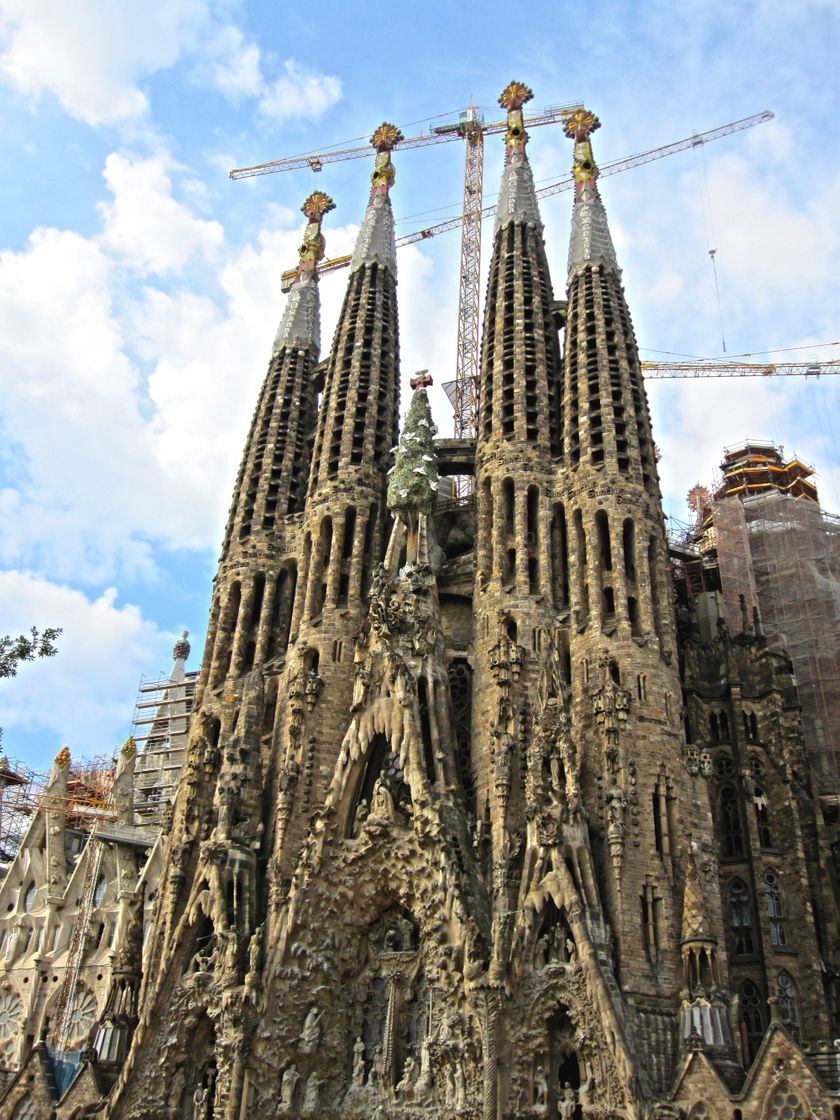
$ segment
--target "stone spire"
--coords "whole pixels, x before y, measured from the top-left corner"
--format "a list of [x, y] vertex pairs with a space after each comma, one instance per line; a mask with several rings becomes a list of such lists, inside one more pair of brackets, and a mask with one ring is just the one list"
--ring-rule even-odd
[[534, 95], [522, 82], [511, 81], [499, 97], [500, 104], [507, 109], [506, 155], [500, 190], [484, 320], [479, 396], [479, 440], [494, 437], [546, 447], [556, 441], [560, 359], [556, 328], [552, 313], [553, 295], [533, 177], [526, 153], [527, 136], [522, 108]]
[[599, 264], [618, 272], [617, 261], [604, 207], [597, 188], [598, 168], [593, 156], [590, 139], [591, 134], [600, 127], [600, 121], [590, 110], [580, 109], [571, 115], [564, 124], [564, 132], [575, 142], [574, 155], [575, 202], [573, 214], [568, 265], [569, 281], [582, 267]]
[[534, 97], [531, 89], [520, 82], [511, 81], [499, 97], [499, 104], [508, 110], [508, 125], [505, 137], [506, 155], [497, 208], [495, 227], [497, 232], [513, 221], [526, 222], [542, 229], [532, 171], [526, 153], [528, 134], [524, 126], [522, 107]]
[[324, 257], [325, 240], [321, 231], [321, 223], [325, 214], [335, 209], [335, 202], [323, 192], [315, 191], [307, 198], [301, 208], [308, 220], [301, 247], [297, 272], [275, 340], [275, 351], [287, 345], [310, 350], [316, 359], [320, 349], [320, 305], [317, 282], [317, 264]]
[[351, 265], [351, 273], [368, 264], [375, 263], [389, 268], [396, 277], [396, 252], [393, 214], [390, 202], [389, 191], [395, 180], [395, 170], [391, 160], [391, 151], [403, 138], [401, 131], [392, 124], [384, 121], [371, 136], [371, 143], [377, 152], [369, 201], [358, 236]]
[[393, 217], [389, 193], [396, 177], [390, 154], [403, 136], [397, 127], [385, 121], [370, 137], [376, 156], [369, 199], [353, 253], [350, 278], [325, 375], [323, 401], [319, 414], [309, 486], [310, 498], [320, 485], [352, 466], [381, 467], [396, 438], [397, 404], [398, 334], [396, 306], [396, 257]]

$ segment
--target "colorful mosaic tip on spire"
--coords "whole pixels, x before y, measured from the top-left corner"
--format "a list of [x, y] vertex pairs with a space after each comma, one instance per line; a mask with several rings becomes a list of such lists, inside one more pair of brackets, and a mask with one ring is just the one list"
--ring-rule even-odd
[[577, 198], [591, 199], [597, 195], [596, 181], [599, 173], [593, 154], [590, 140], [591, 134], [600, 127], [600, 122], [596, 115], [587, 109], [580, 109], [569, 116], [564, 123], [564, 133], [575, 142], [573, 174]]
[[63, 770], [69, 766], [71, 759], [70, 749], [66, 746], [65, 746], [60, 749], [54, 760], [54, 765]]
[[506, 153], [506, 161], [521, 162], [525, 157], [525, 149], [528, 139], [528, 134], [524, 126], [524, 120], [522, 109], [527, 102], [533, 99], [533, 91], [523, 83], [512, 80], [505, 88], [499, 98], [499, 104], [507, 110], [507, 130], [505, 135]]
[[392, 149], [405, 138], [398, 127], [388, 122], [383, 122], [374, 132], [370, 140], [377, 153], [374, 171], [372, 177], [371, 201], [378, 199], [384, 200], [395, 180], [395, 170], [391, 160]]
[[133, 737], [129, 736], [123, 744], [120, 753], [127, 760], [129, 760], [135, 756], [137, 752], [136, 744]]
[[321, 231], [321, 223], [325, 214], [335, 209], [335, 203], [328, 195], [321, 191], [315, 191], [306, 199], [301, 208], [308, 220], [302, 244], [299, 251], [298, 280], [306, 275], [311, 276], [316, 274], [317, 264], [325, 255], [325, 240]]

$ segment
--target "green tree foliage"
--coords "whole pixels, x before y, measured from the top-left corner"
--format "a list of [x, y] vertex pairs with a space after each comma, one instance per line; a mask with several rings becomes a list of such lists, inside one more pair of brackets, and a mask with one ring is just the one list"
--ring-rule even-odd
[[437, 429], [432, 419], [427, 392], [423, 387], [414, 391], [408, 413], [402, 431], [395, 464], [392, 470], [388, 486], [388, 505], [393, 511], [402, 514], [407, 524], [412, 525], [414, 513], [430, 513], [433, 508], [439, 484], [439, 479], [434, 441]]

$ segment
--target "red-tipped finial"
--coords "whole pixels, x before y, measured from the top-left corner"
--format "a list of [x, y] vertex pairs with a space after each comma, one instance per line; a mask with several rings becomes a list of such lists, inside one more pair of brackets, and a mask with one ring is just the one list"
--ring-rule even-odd
[[566, 118], [563, 128], [566, 136], [578, 142], [588, 139], [592, 132], [600, 128], [601, 123], [595, 114], [584, 108], [576, 111]]
[[502, 92], [499, 98], [499, 104], [510, 112], [511, 111], [521, 110], [525, 103], [533, 99], [533, 92], [528, 86], [521, 82], [515, 81], [511, 81]]
[[383, 122], [374, 132], [371, 137], [370, 142], [377, 152], [390, 152], [404, 137], [400, 129], [396, 126], [388, 122]]
[[321, 191], [315, 191], [305, 200], [301, 207], [301, 210], [310, 222], [316, 223], [320, 221], [325, 214], [335, 209], [336, 205], [328, 195]]
[[411, 379], [409, 383], [412, 390], [416, 390], [422, 388], [427, 388], [433, 384], [433, 379], [427, 369], [418, 371]]

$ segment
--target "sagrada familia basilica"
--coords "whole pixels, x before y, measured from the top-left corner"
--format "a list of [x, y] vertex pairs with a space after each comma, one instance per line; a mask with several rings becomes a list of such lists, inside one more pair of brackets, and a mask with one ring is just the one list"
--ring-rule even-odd
[[[476, 438], [436, 439], [424, 374], [415, 376], [401, 433], [397, 275], [392, 198], [399, 131], [387, 122], [374, 131], [375, 171], [328, 357], [320, 358], [318, 269], [331, 198], [317, 191], [306, 200], [303, 246], [237, 476], [178, 784], [156, 830], [139, 821], [133, 778], [140, 760], [130, 742], [119, 759], [111, 824], [79, 855], [68, 848], [67, 757], [57, 758], [47, 799], [0, 888], [0, 1039], [6, 1064], [1, 1120], [278, 1120], [286, 1118], [525, 1120], [836, 1120], [840, 1115], [840, 940], [836, 864], [838, 802], [821, 796], [790, 657], [770, 641], [748, 601], [733, 626], [714, 591], [676, 608], [647, 396], [590, 140], [599, 120], [584, 108], [567, 116], [576, 180], [564, 298], [553, 288], [523, 122], [528, 87], [512, 81], [501, 95], [508, 126], [483, 325]], [[94, 895], [86, 943], [69, 945], [67, 914], [79, 907], [86, 875]], [[58, 1015], [59, 963], [74, 951], [80, 963]], [[472, 476], [470, 500], [452, 501], [447, 476]]]

